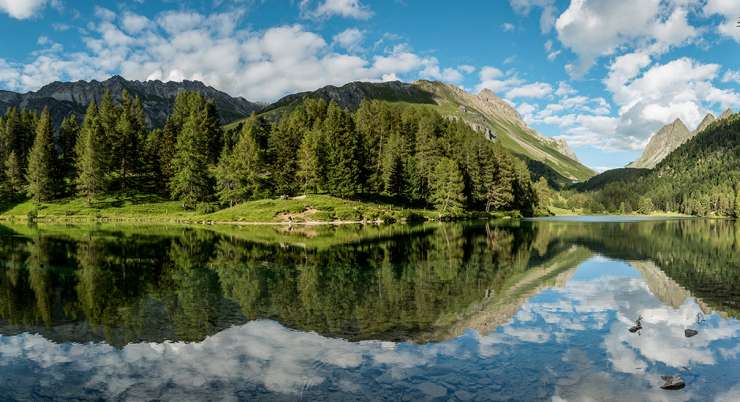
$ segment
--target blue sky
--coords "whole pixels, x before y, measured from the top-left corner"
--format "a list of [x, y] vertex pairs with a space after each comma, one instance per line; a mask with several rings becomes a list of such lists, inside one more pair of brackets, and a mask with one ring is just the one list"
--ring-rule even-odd
[[740, 108], [740, 28], [735, 26], [740, 15], [740, 0], [512, 0], [451, 2], [439, 0], [190, 0], [85, 1], [77, 0], [0, 0], [0, 88], [22, 92], [34, 90], [54, 80], [103, 79], [116, 73], [130, 79], [201, 80], [221, 90], [256, 101], [272, 101], [288, 93], [357, 80], [413, 80], [423, 78], [445, 81], [475, 92], [487, 87], [513, 104], [529, 124], [546, 135], [566, 139], [582, 162], [598, 170], [622, 166], [637, 157], [654, 130], [680, 117], [692, 130], [706, 113]]

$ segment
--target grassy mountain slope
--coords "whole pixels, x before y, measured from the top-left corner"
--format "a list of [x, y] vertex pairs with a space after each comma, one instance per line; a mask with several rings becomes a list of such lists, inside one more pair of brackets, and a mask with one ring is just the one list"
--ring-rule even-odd
[[[373, 83], [355, 82], [340, 87], [328, 86], [312, 92], [305, 92], [287, 96], [264, 109], [262, 113], [276, 117], [290, 110], [306, 98], [321, 98], [327, 101], [333, 101], [344, 107], [355, 110], [363, 99], [383, 100], [387, 102], [420, 105], [434, 109], [444, 116], [454, 119], [461, 119], [476, 130], [485, 134], [489, 139], [499, 141], [505, 147], [527, 162], [531, 171], [537, 175], [546, 177], [552, 184], [561, 185], [575, 181], [583, 181], [594, 175], [593, 171], [579, 162], [564, 142], [542, 136], [527, 126], [516, 111], [504, 101], [489, 91], [484, 91], [477, 95], [470, 94], [454, 86], [432, 81], [418, 81], [413, 84], [398, 82]], [[240, 123], [236, 122], [225, 127], [236, 128]]]

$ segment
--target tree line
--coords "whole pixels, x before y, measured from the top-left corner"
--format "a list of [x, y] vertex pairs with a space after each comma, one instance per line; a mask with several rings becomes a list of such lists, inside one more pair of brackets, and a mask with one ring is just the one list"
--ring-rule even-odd
[[297, 105], [250, 117], [232, 129], [222, 128], [215, 105], [196, 92], [183, 92], [178, 95], [164, 127], [151, 130], [147, 128], [142, 101], [123, 92], [117, 103], [107, 91], [99, 103], [91, 102], [81, 122], [69, 115], [55, 131], [48, 109], [38, 115], [26, 110], [9, 109], [0, 120], [0, 160], [4, 163], [0, 178], [3, 196], [13, 200], [27, 196], [40, 203], [72, 196], [85, 197], [89, 203], [110, 194], [131, 193], [158, 194], [182, 201], [185, 208], [195, 208], [204, 203], [232, 206], [252, 199], [307, 194], [328, 194], [340, 197], [380, 197], [405, 206], [434, 207], [447, 215], [456, 215], [465, 210], [520, 210], [527, 215], [533, 213], [538, 204], [538, 186], [534, 184], [524, 163], [462, 122], [444, 118], [435, 111], [422, 106], [394, 105], [379, 101], [365, 101], [353, 112], [323, 100], [306, 99]]

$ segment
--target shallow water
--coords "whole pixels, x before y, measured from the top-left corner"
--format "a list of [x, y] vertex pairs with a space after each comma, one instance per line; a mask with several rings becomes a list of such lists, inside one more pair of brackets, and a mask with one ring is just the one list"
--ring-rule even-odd
[[[483, 224], [318, 228], [232, 228], [194, 229], [170, 227], [0, 227], [0, 400], [455, 400], [697, 400], [740, 400], [740, 224], [716, 220], [651, 219], [644, 221], [591, 217], [583, 219], [508, 221]], [[681, 375], [687, 386], [679, 391], [660, 390], [660, 375]], [[633, 334], [627, 330], [642, 316], [642, 330]], [[695, 337], [685, 338], [687, 327], [700, 331]]]

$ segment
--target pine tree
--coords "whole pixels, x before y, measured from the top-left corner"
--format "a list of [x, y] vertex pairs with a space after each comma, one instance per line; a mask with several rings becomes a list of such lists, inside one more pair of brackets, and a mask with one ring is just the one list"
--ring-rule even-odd
[[29, 156], [28, 169], [28, 181], [27, 194], [37, 203], [48, 201], [53, 196], [55, 188], [53, 179], [54, 175], [53, 168], [55, 157], [52, 129], [50, 115], [47, 107], [45, 108], [36, 129], [36, 136]]
[[11, 197], [15, 197], [22, 191], [25, 184], [23, 178], [23, 174], [20, 162], [16, 155], [15, 151], [11, 151], [4, 164], [5, 171], [6, 189]]
[[434, 171], [431, 181], [431, 202], [442, 216], [452, 216], [459, 215], [463, 210], [465, 199], [463, 177], [456, 162], [448, 158], [442, 157], [438, 163]]
[[67, 194], [71, 189], [67, 183], [67, 179], [75, 177], [75, 148], [78, 138], [80, 129], [76, 115], [70, 115], [62, 121], [59, 131], [58, 139], [59, 149], [58, 160], [56, 166], [56, 170], [58, 177], [58, 181], [62, 186], [61, 192]]
[[347, 111], [341, 109], [336, 103], [332, 102], [329, 106], [324, 124], [324, 131], [327, 143], [327, 185], [330, 193], [341, 197], [353, 195], [359, 191], [360, 163], [359, 159], [360, 143], [350, 115]]
[[734, 217], [739, 220], [740, 220], [740, 182], [736, 182], [734, 192], [735, 192], [734, 203]]
[[89, 104], [84, 120], [82, 128], [75, 147], [76, 155], [76, 164], [77, 176], [75, 180], [76, 186], [79, 193], [85, 196], [89, 206], [93, 199], [105, 190], [104, 158], [105, 137], [103, 127], [99, 119], [98, 111], [94, 101]]
[[398, 198], [402, 197], [405, 190], [405, 163], [407, 158], [406, 151], [406, 146], [405, 139], [399, 133], [395, 132], [390, 135], [383, 155], [382, 172], [382, 177], [384, 185], [384, 192], [392, 197]]
[[232, 206], [237, 203], [246, 201], [256, 196], [259, 192], [260, 158], [258, 146], [251, 132], [251, 126], [245, 125], [238, 141], [231, 152], [225, 147], [215, 173], [217, 183], [219, 200]]
[[120, 181], [120, 189], [124, 192], [128, 190], [129, 182], [129, 176], [134, 169], [137, 163], [139, 135], [138, 128], [132, 114], [132, 102], [127, 92], [123, 90], [120, 109], [112, 135], [112, 167], [116, 169], [119, 173]]
[[318, 193], [322, 190], [324, 185], [323, 166], [323, 154], [324, 144], [321, 130], [311, 130], [304, 135], [298, 153], [298, 176], [301, 188], [304, 194], [314, 194]]
[[193, 208], [200, 202], [204, 201], [210, 193], [210, 181], [208, 169], [208, 140], [205, 136], [201, 124], [202, 114], [194, 110], [185, 121], [182, 130], [177, 137], [176, 152], [173, 161], [173, 176], [169, 184], [172, 197], [181, 200], [185, 208]]

